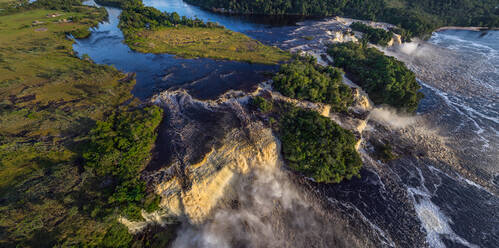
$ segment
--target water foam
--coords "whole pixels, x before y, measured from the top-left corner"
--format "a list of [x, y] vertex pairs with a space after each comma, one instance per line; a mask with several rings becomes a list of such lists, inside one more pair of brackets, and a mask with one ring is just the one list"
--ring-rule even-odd
[[420, 168], [415, 167], [419, 175], [420, 180], [421, 182], [419, 187], [407, 187], [408, 193], [413, 202], [414, 207], [418, 217], [422, 223], [427, 235], [427, 241], [431, 247], [438, 248], [445, 248], [446, 246], [441, 239], [444, 237], [458, 243], [471, 248], [479, 247], [478, 246], [470, 243], [466, 240], [456, 234], [449, 225], [453, 223], [451, 219], [436, 205], [431, 201], [432, 193], [425, 187], [425, 179]]

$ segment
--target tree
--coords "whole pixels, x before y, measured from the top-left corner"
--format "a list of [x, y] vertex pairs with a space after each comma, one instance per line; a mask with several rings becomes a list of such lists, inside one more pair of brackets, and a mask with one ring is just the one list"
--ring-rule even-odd
[[405, 64], [392, 57], [387, 56], [374, 48], [370, 48], [364, 45], [351, 42], [347, 43], [331, 45], [327, 53], [334, 58], [334, 65], [343, 68], [351, 79], [363, 88], [368, 94], [375, 104], [387, 104], [402, 111], [412, 112], [415, 111], [421, 98], [423, 98], [423, 94], [419, 91], [421, 87], [416, 80], [415, 74], [406, 67]]
[[330, 104], [333, 109], [339, 111], [346, 110], [349, 105], [353, 102], [353, 98], [351, 89], [343, 83], [342, 71], [337, 68], [329, 67], [322, 67], [316, 63], [315, 58], [310, 56], [306, 57], [295, 57], [291, 63], [282, 65], [279, 72], [273, 78], [273, 87], [284, 95], [293, 98]]
[[181, 19], [178, 13], [177, 12], [173, 12], [171, 15], [171, 19], [173, 23], [178, 24], [180, 23]]
[[305, 110], [294, 107], [290, 107], [285, 110], [280, 122], [279, 136], [282, 143], [282, 152], [287, 165], [293, 169], [318, 182], [331, 183], [338, 183], [345, 179], [350, 179], [355, 176], [358, 176], [362, 165], [362, 161], [355, 147], [357, 141], [354, 135], [349, 131], [342, 128], [331, 120], [318, 114], [314, 111]]

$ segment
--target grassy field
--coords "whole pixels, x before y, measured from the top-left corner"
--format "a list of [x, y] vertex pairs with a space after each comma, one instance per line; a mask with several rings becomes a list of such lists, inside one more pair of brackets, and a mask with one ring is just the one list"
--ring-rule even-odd
[[135, 30], [127, 35], [127, 43], [132, 49], [146, 53], [168, 53], [188, 58], [199, 57], [205, 57], [217, 59], [222, 59], [254, 63], [273, 64], [290, 59], [290, 54], [277, 48], [264, 45], [257, 41], [248, 37], [243, 34], [220, 28], [214, 28], [192, 27], [180, 26], [178, 27], [164, 27], [154, 31], [146, 30]]
[[[0, 0], [0, 9], [1, 9], [6, 8], [9, 2], [13, 1], [11, 0]], [[0, 10], [0, 14], [1, 14], [1, 10]]]
[[[128, 80], [120, 80], [126, 76], [111, 67], [97, 65], [89, 61], [81, 60], [74, 55], [72, 49], [72, 41], [66, 38], [66, 34], [76, 30], [87, 29], [106, 14], [104, 10], [80, 6], [73, 12], [65, 12], [50, 10], [31, 10], [0, 17], [0, 247], [36, 247], [69, 246], [81, 244], [96, 245], [103, 239], [110, 222], [83, 214], [78, 207], [78, 199], [75, 195], [81, 187], [87, 175], [82, 172], [76, 149], [79, 142], [86, 139], [90, 129], [110, 111], [117, 109], [125, 101], [131, 98], [130, 90], [135, 82]], [[69, 20], [74, 19], [78, 22], [65, 22], [64, 19]], [[50, 17], [53, 13], [57, 17]]]
[[[82, 19], [86, 13], [66, 13], [55, 18], [47, 17], [55, 11], [41, 10], [35, 10], [17, 14], [0, 17], [0, 132], [3, 143], [18, 140], [44, 140], [56, 143], [81, 131], [77, 126], [77, 120], [84, 118], [97, 119], [112, 106], [130, 97], [128, 91], [131, 85], [123, 85], [117, 81], [124, 76], [113, 68], [95, 65], [87, 61], [82, 61], [73, 55], [72, 42], [65, 38], [65, 33], [82, 28], [89, 28], [84, 23], [65, 23], [57, 21], [79, 15]], [[19, 168], [15, 167], [16, 174], [8, 167], [3, 167], [0, 173], [0, 189], [18, 175], [30, 170], [30, 166]], [[9, 145], [4, 145], [2, 151], [9, 150]], [[92, 15], [100, 15], [99, 11], [93, 11]], [[32, 25], [36, 21], [43, 24]], [[5, 174], [10, 175], [6, 181]]]

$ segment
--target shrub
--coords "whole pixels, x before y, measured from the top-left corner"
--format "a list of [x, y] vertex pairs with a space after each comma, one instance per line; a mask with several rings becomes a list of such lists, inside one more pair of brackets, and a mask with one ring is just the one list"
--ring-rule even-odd
[[375, 140], [371, 140], [372, 145], [373, 143], [374, 151], [374, 156], [378, 159], [386, 163], [397, 158], [397, 156], [393, 154], [391, 144], [388, 142], [383, 143], [379, 141]]
[[113, 223], [107, 231], [104, 237], [99, 245], [99, 247], [108, 248], [122, 248], [129, 247], [130, 242], [132, 241], [133, 237], [128, 231], [127, 227], [122, 224], [118, 223]]
[[78, 29], [71, 31], [71, 35], [75, 38], [78, 39], [82, 39], [87, 38], [91, 35], [91, 31], [87, 28], [81, 28], [79, 29]]
[[252, 107], [264, 113], [270, 112], [272, 110], [273, 106], [272, 102], [268, 101], [264, 98], [260, 96], [256, 96], [256, 97], [250, 99], [250, 102], [249, 102]]

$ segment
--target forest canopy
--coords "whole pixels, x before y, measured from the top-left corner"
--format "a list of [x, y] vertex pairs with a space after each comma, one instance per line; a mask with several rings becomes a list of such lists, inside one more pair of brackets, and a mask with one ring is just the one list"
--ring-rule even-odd
[[317, 182], [332, 183], [338, 183], [345, 179], [350, 179], [355, 176], [359, 176], [359, 172], [362, 165], [362, 161], [355, 147], [357, 141], [353, 133], [348, 130], [342, 128], [330, 119], [322, 116], [314, 111], [306, 110], [295, 107], [289, 107], [283, 114], [280, 123], [279, 136], [282, 143], [282, 152], [285, 160], [292, 169], [312, 178]]
[[343, 73], [340, 69], [329, 66], [325, 67], [318, 65], [314, 57], [302, 57], [296, 56], [292, 62], [282, 65], [279, 72], [273, 78], [273, 88], [288, 97], [315, 102], [330, 104], [333, 109], [338, 111], [345, 110], [353, 101], [352, 92], [350, 88], [343, 83]]
[[227, 11], [238, 13], [253, 14], [284, 15], [325, 16], [331, 16], [335, 15], [368, 20], [389, 22], [404, 29], [404, 36], [410, 37], [427, 35], [440, 26], [476, 26], [499, 27], [499, 9], [497, 5], [497, 0], [420, 0], [416, 1], [402, 0], [255, 0], [186, 0], [186, 2], [198, 5], [207, 8], [223, 8]]
[[415, 74], [406, 67], [404, 63], [386, 55], [374, 48], [367, 47], [366, 45], [351, 42], [339, 44], [331, 45], [328, 50], [328, 54], [334, 58], [334, 65], [343, 68], [346, 72], [348, 77], [363, 88], [369, 95], [370, 99], [376, 104], [387, 104], [400, 110], [411, 112], [415, 111], [418, 105], [419, 101], [423, 96], [419, 91], [421, 87], [416, 80]]
[[162, 119], [162, 110], [156, 106], [130, 111], [115, 112], [104, 121], [98, 121], [96, 125], [90, 132], [90, 141], [83, 148], [82, 156], [85, 161], [85, 169], [92, 173], [98, 182], [107, 181], [107, 184], [97, 183], [98, 187], [89, 187], [87, 192], [95, 192], [95, 196], [91, 193], [87, 194], [81, 198], [90, 198], [91, 205], [87, 206], [92, 216], [100, 216], [109, 214], [115, 209], [119, 209], [120, 214], [131, 219], [141, 219], [141, 209], [156, 210], [159, 198], [153, 194], [148, 196], [145, 190], [145, 183], [139, 179], [140, 172], [150, 159], [150, 152], [156, 139], [156, 129]]
[[169, 13], [161, 11], [153, 7], [145, 7], [141, 0], [124, 0], [121, 4], [123, 11], [120, 16], [120, 27], [125, 33], [135, 29], [153, 29], [161, 27], [173, 27], [177, 25], [182, 25], [190, 27], [209, 27], [224, 28], [212, 22], [204, 22], [197, 18], [189, 18], [182, 16], [175, 12]]
[[394, 34], [390, 31], [385, 31], [384, 29], [378, 28], [374, 28], [360, 22], [355, 22], [350, 25], [350, 26], [353, 30], [358, 31], [364, 33], [363, 39], [365, 39], [370, 42], [374, 44], [377, 44], [383, 46], [387, 46]]

